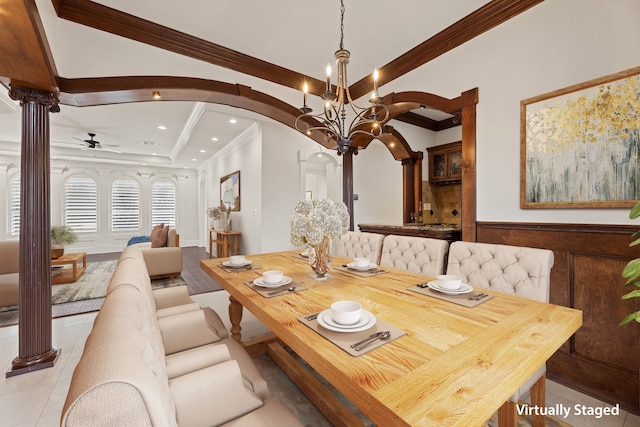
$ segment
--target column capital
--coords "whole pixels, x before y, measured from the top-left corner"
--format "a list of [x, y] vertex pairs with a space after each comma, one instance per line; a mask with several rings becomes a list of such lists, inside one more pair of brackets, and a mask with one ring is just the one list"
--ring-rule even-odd
[[34, 102], [49, 108], [49, 111], [55, 113], [60, 111], [60, 108], [58, 104], [58, 100], [54, 94], [50, 92], [35, 89], [16, 86], [11, 86], [9, 93], [10, 98], [20, 102], [21, 106], [25, 103]]

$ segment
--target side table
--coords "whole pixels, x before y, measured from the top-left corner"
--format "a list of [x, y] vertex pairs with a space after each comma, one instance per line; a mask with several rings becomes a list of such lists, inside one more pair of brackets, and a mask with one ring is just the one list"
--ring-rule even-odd
[[[242, 232], [231, 230], [227, 232], [226, 231], [210, 228], [209, 231], [209, 254], [211, 259], [213, 256], [212, 251], [212, 247], [214, 243], [216, 244], [217, 256], [218, 258], [229, 257], [231, 254], [231, 247], [233, 247], [233, 254], [237, 255], [239, 252], [238, 245], [239, 247], [238, 240]], [[214, 233], [217, 237], [213, 238]]]

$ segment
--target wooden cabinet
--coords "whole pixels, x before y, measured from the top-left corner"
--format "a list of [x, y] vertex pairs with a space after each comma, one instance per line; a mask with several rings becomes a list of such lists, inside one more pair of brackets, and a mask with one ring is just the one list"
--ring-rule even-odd
[[428, 154], [429, 182], [434, 183], [461, 182], [462, 177], [462, 143], [459, 141], [426, 149]]

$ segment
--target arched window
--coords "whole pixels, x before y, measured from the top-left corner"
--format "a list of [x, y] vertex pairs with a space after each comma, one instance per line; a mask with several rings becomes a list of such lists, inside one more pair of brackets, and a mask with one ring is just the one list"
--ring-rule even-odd
[[138, 183], [132, 179], [119, 179], [113, 182], [111, 192], [111, 231], [131, 231], [140, 229], [140, 192]]
[[66, 182], [65, 186], [64, 209], [64, 223], [76, 232], [98, 232], [98, 195], [97, 186], [94, 180], [88, 177], [71, 177]]
[[153, 183], [151, 193], [151, 227], [162, 223], [175, 227], [176, 219], [176, 191], [175, 186], [172, 182], [163, 180], [158, 180]]
[[16, 173], [9, 181], [9, 230], [10, 236], [19, 236], [20, 230], [20, 175]]

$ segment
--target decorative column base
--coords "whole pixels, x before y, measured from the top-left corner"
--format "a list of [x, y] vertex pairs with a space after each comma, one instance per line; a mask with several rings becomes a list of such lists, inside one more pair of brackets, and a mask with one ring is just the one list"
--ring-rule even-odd
[[62, 349], [52, 347], [50, 351], [36, 356], [24, 358], [16, 357], [12, 362], [12, 366], [6, 373], [6, 378], [8, 378], [19, 375], [43, 369], [49, 368], [54, 366], [62, 352]]

